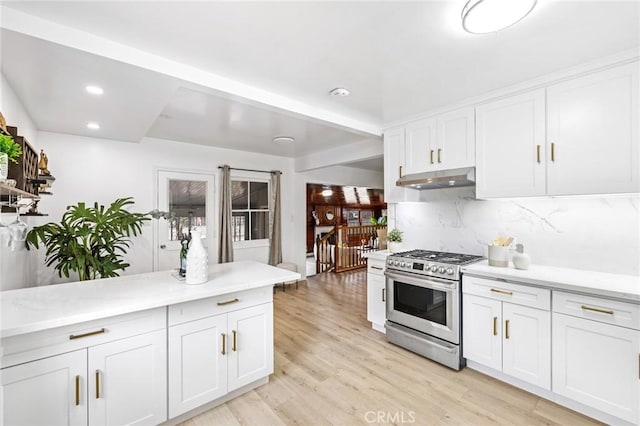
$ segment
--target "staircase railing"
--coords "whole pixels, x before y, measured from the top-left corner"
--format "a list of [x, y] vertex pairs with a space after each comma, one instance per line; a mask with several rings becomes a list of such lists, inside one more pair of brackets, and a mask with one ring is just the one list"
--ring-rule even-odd
[[386, 230], [386, 225], [374, 225], [352, 226], [338, 225], [329, 232], [321, 237], [316, 237], [316, 272], [319, 273], [329, 271], [342, 272], [366, 267], [366, 259], [362, 255], [367, 252], [378, 250], [377, 241], [377, 230]]
[[335, 252], [336, 228], [334, 227], [331, 231], [322, 236], [317, 236], [316, 241], [315, 253], [316, 259], [316, 273], [320, 273], [333, 270], [335, 267]]

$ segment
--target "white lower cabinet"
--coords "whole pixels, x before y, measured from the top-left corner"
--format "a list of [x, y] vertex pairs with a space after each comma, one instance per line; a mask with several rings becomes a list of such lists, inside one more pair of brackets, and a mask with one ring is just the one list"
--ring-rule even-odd
[[369, 258], [367, 261], [367, 320], [371, 322], [374, 329], [378, 331], [385, 332], [384, 325], [386, 321], [386, 280], [384, 274], [385, 261]]
[[166, 421], [166, 335], [163, 329], [154, 332], [115, 341], [2, 369], [2, 425], [80, 425], [121, 425], [129, 424], [144, 425], [154, 425]]
[[166, 373], [166, 330], [157, 331], [88, 348], [88, 391], [89, 425], [155, 425], [167, 420], [166, 397], [167, 380]]
[[[567, 298], [554, 300], [553, 329], [553, 392], [597, 410], [635, 424], [640, 424], [640, 335], [638, 318], [639, 306], [613, 301], [601, 300], [595, 303], [593, 299], [584, 301], [578, 300], [583, 296], [575, 296], [573, 302]], [[625, 322], [626, 319], [635, 319], [635, 329], [612, 324], [607, 322]], [[579, 306], [577, 314], [590, 319], [566, 314], [571, 311], [571, 304]], [[620, 313], [620, 319], [615, 318]]]
[[[169, 418], [174, 418], [195, 408], [224, 396], [228, 393], [265, 377], [273, 372], [273, 305], [271, 302], [245, 308], [238, 304], [239, 309], [222, 314], [209, 316], [169, 327], [169, 359], [168, 363], [169, 379]], [[185, 304], [185, 310], [189, 311], [189, 304]], [[216, 312], [212, 310], [209, 314]]]
[[[521, 285], [465, 276], [463, 283], [463, 357], [505, 374], [547, 390], [551, 388], [551, 313], [539, 306], [549, 306], [550, 294], [548, 290], [537, 289], [533, 292]], [[526, 306], [508, 301], [530, 302], [531, 306]]]
[[60, 425], [87, 425], [87, 360], [86, 349], [71, 352], [18, 365], [0, 370], [1, 394], [2, 406], [0, 424], [7, 425], [55, 426]]

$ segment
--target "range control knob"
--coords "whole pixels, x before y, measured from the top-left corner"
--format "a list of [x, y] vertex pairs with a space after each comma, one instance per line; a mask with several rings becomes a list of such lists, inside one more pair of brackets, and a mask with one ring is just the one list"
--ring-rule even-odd
[[432, 265], [430, 269], [431, 269], [431, 272], [437, 272], [438, 268], [436, 265]]
[[405, 262], [400, 262], [400, 267], [405, 267]]
[[441, 266], [441, 267], [438, 268], [438, 272], [442, 274], [446, 273], [445, 272], [445, 268]]
[[447, 268], [446, 273], [449, 275], [453, 275], [453, 272], [454, 274], [453, 268]]

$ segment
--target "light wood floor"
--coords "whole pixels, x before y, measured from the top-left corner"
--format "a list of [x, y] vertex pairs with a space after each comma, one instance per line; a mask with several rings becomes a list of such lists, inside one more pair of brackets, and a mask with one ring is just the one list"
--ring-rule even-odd
[[459, 373], [386, 342], [384, 335], [371, 329], [366, 317], [366, 276], [364, 270], [342, 274], [323, 274], [311, 277], [296, 290], [294, 285], [283, 293], [280, 287], [274, 297], [275, 325], [275, 371], [269, 383], [185, 422], [183, 426], [216, 425], [271, 425], [290, 424], [309, 425], [404, 424], [428, 425], [449, 424], [479, 425], [492, 424], [521, 425], [589, 425], [598, 423], [579, 414], [467, 368]]

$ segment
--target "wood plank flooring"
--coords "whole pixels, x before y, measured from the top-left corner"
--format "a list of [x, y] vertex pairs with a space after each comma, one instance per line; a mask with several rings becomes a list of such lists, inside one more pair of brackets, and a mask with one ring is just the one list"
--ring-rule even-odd
[[387, 343], [384, 335], [371, 329], [366, 317], [366, 274], [364, 270], [339, 274], [327, 273], [311, 277], [297, 289], [290, 285], [284, 293], [280, 287], [274, 297], [275, 327], [275, 371], [269, 383], [187, 421], [183, 426], [226, 425], [356, 425], [360, 424], [473, 425], [497, 424], [512, 425], [595, 425], [599, 423], [589, 418], [467, 368], [456, 372], [403, 349]]

